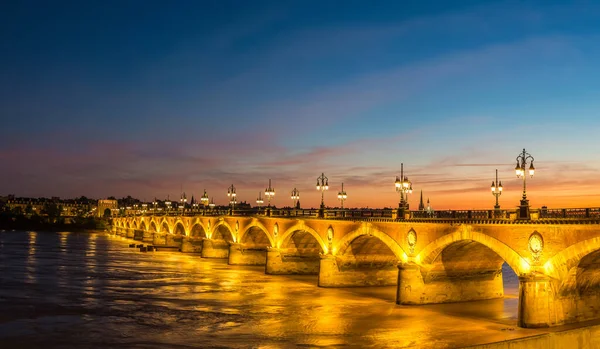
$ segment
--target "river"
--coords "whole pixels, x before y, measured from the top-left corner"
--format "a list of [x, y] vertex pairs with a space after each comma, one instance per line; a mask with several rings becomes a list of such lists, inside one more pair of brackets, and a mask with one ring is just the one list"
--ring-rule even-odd
[[317, 276], [272, 276], [264, 274], [264, 267], [228, 266], [226, 261], [202, 259], [197, 255], [168, 252], [143, 253], [128, 247], [129, 241], [119, 237], [92, 233], [46, 233], [5, 231], [0, 234], [0, 346], [8, 348], [115, 348], [124, 347], [147, 348], [280, 348], [297, 347], [446, 348], [514, 338], [536, 332], [516, 327], [518, 280], [510, 269], [505, 266], [505, 298], [487, 301], [425, 306], [399, 306], [394, 303], [396, 287], [330, 289], [316, 287]]

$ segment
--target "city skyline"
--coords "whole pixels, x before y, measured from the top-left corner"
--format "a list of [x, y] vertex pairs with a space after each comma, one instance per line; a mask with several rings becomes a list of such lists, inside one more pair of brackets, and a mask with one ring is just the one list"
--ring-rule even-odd
[[259, 191], [264, 192], [270, 178], [277, 193], [271, 202], [278, 206], [291, 206], [290, 192], [298, 187], [302, 207], [319, 207], [320, 195], [314, 185], [321, 172], [329, 177], [329, 191], [325, 193], [325, 205], [338, 206], [337, 194], [343, 181], [348, 197], [344, 207], [397, 207], [399, 198], [393, 187], [402, 162], [415, 191], [409, 197], [410, 209], [417, 209], [421, 189], [435, 209], [491, 209], [496, 201], [489, 189], [497, 168], [505, 191], [499, 199], [502, 208], [518, 207], [523, 182], [514, 175], [515, 159], [524, 148], [535, 157], [536, 175], [526, 183], [531, 207], [600, 207], [598, 144], [600, 73], [600, 49], [595, 43], [600, 37], [600, 4], [560, 2], [465, 2], [450, 5], [443, 2], [379, 3], [348, 2], [343, 8], [327, 2], [252, 2], [223, 1], [190, 3], [178, 9], [154, 3], [106, 3], [10, 4], [0, 37], [5, 52], [0, 59], [1, 102], [4, 120], [0, 136], [0, 195], [79, 197], [131, 196], [150, 201], [155, 197], [177, 199], [182, 191], [199, 198], [205, 188], [216, 204], [227, 204], [227, 186], [236, 185], [239, 200], [254, 204]]

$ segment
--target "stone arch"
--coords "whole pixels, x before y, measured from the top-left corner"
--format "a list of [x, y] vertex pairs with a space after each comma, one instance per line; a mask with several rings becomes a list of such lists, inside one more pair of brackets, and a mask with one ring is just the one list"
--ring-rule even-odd
[[153, 221], [151, 221], [148, 229], [149, 229], [150, 232], [155, 232], [159, 231], [157, 229], [156, 223]]
[[161, 224], [160, 232], [163, 233], [171, 233], [171, 228], [166, 220], [163, 220]]
[[[327, 253], [328, 249], [325, 243], [318, 233], [314, 229], [303, 224], [297, 224], [285, 231], [278, 243], [278, 248], [287, 248], [294, 247], [299, 250], [304, 249], [315, 249], [314, 244], [310, 243], [310, 235], [315, 240], [320, 253]], [[293, 246], [289, 246], [291, 241]]]
[[[463, 227], [463, 229], [441, 237], [427, 245], [417, 256], [416, 260], [418, 264], [431, 265], [437, 261], [442, 261], [451, 259], [451, 255], [464, 256], [465, 261], [456, 256], [456, 263], [460, 263], [477, 262], [465, 260], [470, 256], [484, 254], [493, 258], [498, 257], [491, 262], [499, 262], [501, 267], [502, 262], [506, 262], [517, 275], [521, 275], [529, 271], [529, 263], [515, 251], [500, 241], [488, 235]], [[458, 252], [460, 249], [464, 252], [455, 254], [451, 252]], [[488, 253], [493, 251], [495, 256]]]
[[189, 236], [193, 237], [194, 238], [207, 238], [207, 231], [201, 222], [196, 222], [191, 227]]
[[173, 234], [178, 235], [187, 236], [187, 233], [185, 227], [182, 222], [183, 221], [177, 221], [174, 226], [173, 230], [172, 231]]
[[216, 224], [215, 225], [212, 230], [211, 237], [212, 240], [222, 240], [230, 242], [235, 242], [235, 238], [233, 229], [231, 227], [228, 223], [224, 221], [221, 221]]
[[[387, 234], [371, 226], [363, 226], [344, 236], [337, 244], [334, 248], [334, 254], [338, 254], [342, 255], [346, 253], [353, 243], [365, 243], [367, 239], [363, 237], [369, 237], [376, 239], [389, 248], [398, 261], [406, 261], [407, 255], [401, 246], [391, 237]], [[371, 247], [379, 249], [382, 246], [372, 244]], [[364, 245], [361, 247], [370, 247]], [[357, 239], [362, 239], [358, 241]]]
[[600, 237], [585, 240], [570, 246], [552, 257], [545, 263], [544, 268], [546, 272], [550, 277], [564, 281], [576, 269], [580, 266], [581, 263], [587, 264], [594, 254], [600, 250]]
[[273, 239], [266, 228], [259, 222], [254, 222], [245, 228], [239, 239], [240, 243], [250, 245], [272, 247], [276, 245]]
[[140, 229], [144, 231], [147, 231], [148, 229], [146, 222], [143, 219], [140, 224]]

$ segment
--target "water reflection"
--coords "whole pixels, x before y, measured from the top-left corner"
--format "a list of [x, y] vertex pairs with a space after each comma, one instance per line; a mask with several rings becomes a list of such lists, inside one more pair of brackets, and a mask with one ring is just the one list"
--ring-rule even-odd
[[[0, 314], [0, 342], [8, 347], [76, 347], [99, 348], [124, 346], [161, 347], [186, 346], [192, 347], [275, 348], [294, 346], [410, 347], [439, 348], [501, 340], [539, 332], [515, 328], [517, 301], [515, 297], [489, 301], [412, 307], [395, 305], [396, 287], [332, 289], [318, 288], [316, 276], [266, 276], [262, 267], [229, 266], [223, 261], [202, 259], [195, 255], [166, 252], [144, 253], [128, 248], [129, 241], [96, 234], [0, 232], [0, 265], [3, 271], [0, 277], [0, 304], [3, 310]], [[516, 289], [514, 280], [505, 277], [505, 289]]]

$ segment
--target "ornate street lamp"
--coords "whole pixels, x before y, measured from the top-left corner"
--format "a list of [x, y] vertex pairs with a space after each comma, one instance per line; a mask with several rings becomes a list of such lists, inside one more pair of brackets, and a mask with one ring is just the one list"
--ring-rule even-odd
[[187, 200], [186, 194], [183, 192], [180, 198], [180, 203], [179, 208], [181, 208], [181, 215], [183, 215], [185, 208], [185, 207]]
[[338, 192], [338, 200], [340, 200], [341, 204], [341, 209], [345, 208], [344, 207], [344, 202], [347, 198], [347, 195], [345, 191], [344, 190], [344, 186], [342, 182], [342, 188], [340, 192]]
[[262, 194], [259, 190], [259, 195], [256, 201], [257, 204], [260, 210], [261, 205], [265, 202], [264, 201], [261, 196]]
[[167, 207], [167, 215], [168, 215], [171, 208], [172, 203], [171, 202], [169, 199], [169, 197], [168, 195], [167, 202], [166, 200], [165, 204]]
[[324, 191], [328, 190], [328, 178], [322, 172], [321, 176], [317, 177], [317, 180], [316, 189], [321, 191], [321, 201], [319, 213], [318, 217], [323, 218], [324, 216], [324, 212], [325, 208], [324, 201]]
[[295, 188], [294, 188], [291, 193], [291, 199], [293, 200], [294, 204], [293, 208], [297, 208], [298, 203], [300, 198], [299, 194], [299, 190], [298, 190]]
[[236, 193], [236, 189], [233, 184], [228, 188], [228, 190], [227, 195], [230, 200], [231, 210], [230, 214], [233, 215], [234, 207], [236, 202], [236, 198], [237, 194]]
[[496, 180], [492, 182], [491, 189], [492, 193], [495, 197], [496, 200], [494, 208], [495, 210], [495, 216], [498, 217], [500, 213], [500, 207], [498, 199], [501, 194], [503, 189], [501, 181], [499, 183], [498, 178], [498, 171], [496, 168]]
[[214, 209], [215, 206], [214, 199], [213, 197], [208, 205], [212, 211], [213, 208]]
[[269, 179], [269, 184], [268, 188], [265, 189], [265, 195], [267, 199], [268, 203], [268, 206], [266, 211], [266, 215], [269, 216], [271, 215], [270, 205], [270, 201], [271, 199], [275, 194], [275, 189], [271, 187], [271, 179]]
[[403, 168], [403, 163], [401, 163], [401, 174], [400, 179], [397, 175], [395, 181], [395, 186], [396, 192], [400, 193], [400, 199], [398, 211], [398, 217], [404, 220], [404, 211], [408, 209], [409, 207], [407, 200], [408, 200], [408, 194], [412, 193], [412, 182], [408, 180], [407, 176], [404, 175]]
[[203, 206], [203, 213], [205, 213], [206, 208], [207, 204], [208, 206], [209, 198], [205, 189], [204, 188], [204, 192], [201, 198], [200, 199], [201, 203]]
[[265, 195], [267, 199], [268, 203], [268, 207], [270, 207], [270, 202], [271, 198], [275, 195], [275, 189], [271, 187], [271, 179], [269, 179], [269, 184], [268, 188], [265, 189]]
[[158, 202], [157, 201], [155, 197], [153, 202], [152, 202], [154, 214], [156, 214]]
[[529, 205], [526, 194], [526, 177], [525, 170], [527, 166], [528, 160], [530, 165], [528, 171], [530, 176], [533, 177], [535, 170], [533, 163], [534, 159], [524, 148], [522, 152], [517, 156], [516, 161], [516, 165], [515, 170], [517, 178], [523, 178], [523, 194], [520, 203], [519, 219], [530, 219]]

